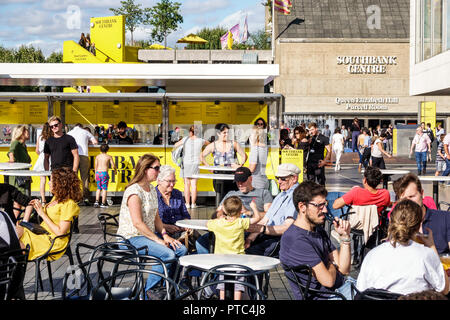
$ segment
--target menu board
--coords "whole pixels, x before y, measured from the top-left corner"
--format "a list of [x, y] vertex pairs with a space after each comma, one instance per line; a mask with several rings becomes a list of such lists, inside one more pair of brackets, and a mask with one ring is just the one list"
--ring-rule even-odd
[[169, 123], [174, 124], [192, 124], [196, 121], [204, 121], [202, 114], [202, 104], [199, 102], [180, 102], [175, 105], [170, 103], [169, 110]]
[[0, 123], [5, 124], [23, 124], [24, 122], [24, 106], [23, 104], [19, 102], [15, 102], [14, 104], [9, 103], [9, 101], [4, 101], [6, 102], [0, 102]]
[[65, 107], [66, 111], [65, 113], [66, 119], [66, 123], [69, 124], [84, 123], [82, 124], [90, 123], [95, 124], [97, 123], [97, 119], [96, 104], [92, 102], [76, 102], [72, 104], [66, 103]]
[[232, 123], [237, 124], [254, 124], [255, 120], [261, 117], [266, 120], [267, 116], [267, 105], [262, 105], [256, 102], [255, 103], [251, 102], [241, 102], [233, 104], [233, 113], [234, 117]]
[[202, 103], [202, 115], [201, 120], [206, 124], [228, 123], [232, 123], [232, 106], [230, 103], [226, 103], [222, 102], [217, 105], [213, 102]]
[[98, 102], [97, 105], [97, 118], [103, 123], [113, 124], [117, 124], [119, 121], [123, 121], [128, 122], [128, 106], [124, 103], [116, 105], [112, 102]]
[[48, 103], [46, 102], [22, 102], [22, 103], [24, 107], [25, 114], [24, 115], [24, 123], [29, 124], [41, 124], [46, 122], [48, 117], [47, 118], [48, 110]]
[[162, 123], [162, 105], [158, 105], [154, 102], [131, 102], [127, 103], [121, 103], [128, 106], [128, 113], [129, 115], [128, 122], [134, 124], [158, 124]]
[[304, 168], [303, 167], [303, 150], [299, 149], [282, 149], [281, 154], [281, 163], [289, 163], [294, 164], [300, 169]]

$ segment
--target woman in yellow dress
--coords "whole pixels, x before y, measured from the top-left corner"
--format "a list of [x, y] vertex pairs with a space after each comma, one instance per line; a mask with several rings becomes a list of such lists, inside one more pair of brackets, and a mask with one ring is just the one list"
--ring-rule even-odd
[[[32, 207], [28, 206], [24, 215], [24, 222], [29, 220], [33, 206], [43, 221], [40, 225], [47, 230], [50, 234], [35, 234], [27, 229], [17, 225], [17, 231], [22, 248], [25, 248], [27, 244], [30, 245], [29, 259], [32, 260], [47, 252], [50, 247], [52, 239], [58, 236], [68, 233], [74, 218], [78, 216], [80, 210], [77, 204], [82, 199], [81, 186], [81, 182], [76, 173], [70, 168], [60, 168], [52, 171], [51, 178], [49, 182], [49, 189], [54, 195], [50, 203], [43, 207], [39, 200], [37, 199], [31, 201]], [[69, 240], [66, 236], [62, 238], [57, 239], [51, 251], [57, 251], [64, 248]], [[57, 261], [64, 253], [59, 254], [50, 258]]]

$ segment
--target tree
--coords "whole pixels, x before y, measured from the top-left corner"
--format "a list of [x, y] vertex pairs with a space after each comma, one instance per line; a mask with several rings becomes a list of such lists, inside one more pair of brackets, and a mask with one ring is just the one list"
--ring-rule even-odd
[[263, 50], [267, 50], [271, 49], [271, 44], [270, 39], [271, 35], [267, 33], [264, 29], [263, 29], [251, 34], [250, 35], [250, 40], [251, 44], [255, 46], [255, 49]]
[[221, 49], [221, 43], [220, 38], [228, 31], [226, 28], [218, 26], [219, 27], [211, 28], [213, 29], [207, 28], [202, 28], [198, 33], [197, 31], [196, 35], [208, 41], [208, 43], [204, 44], [188, 44], [185, 49]]
[[183, 22], [183, 18], [180, 13], [181, 3], [176, 2], [172, 2], [169, 0], [162, 0], [151, 8], [146, 8], [144, 14], [143, 24], [153, 26], [151, 33], [152, 40], [160, 42], [164, 41], [164, 46], [167, 47], [167, 37], [172, 31], [176, 31], [178, 28], [178, 24]]
[[45, 62], [48, 63], [63, 63], [63, 53], [59, 52], [54, 52], [50, 54], [49, 57], [46, 58]]
[[133, 0], [124, 0], [126, 1], [121, 1], [122, 7], [117, 9], [113, 8], [108, 9], [116, 15], [121, 15], [125, 16], [126, 21], [125, 22], [126, 29], [130, 30], [131, 36], [131, 42], [134, 46], [133, 33], [139, 25], [142, 23], [143, 19], [144, 10], [140, 8], [142, 4], [135, 4]]

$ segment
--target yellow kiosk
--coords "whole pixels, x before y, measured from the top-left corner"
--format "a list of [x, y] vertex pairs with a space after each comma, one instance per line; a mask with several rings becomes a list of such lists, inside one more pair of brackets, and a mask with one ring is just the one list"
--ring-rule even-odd
[[[118, 169], [117, 175], [111, 170], [108, 192], [109, 196], [120, 196], [128, 182], [133, 175], [135, 166], [140, 156], [146, 153], [152, 153], [160, 157], [161, 163], [175, 167], [179, 176], [179, 168], [172, 162], [171, 153], [173, 148], [172, 133], [176, 132], [177, 139], [186, 136], [189, 128], [192, 124], [201, 125], [203, 139], [209, 140], [215, 136], [214, 126], [218, 123], [227, 123], [231, 128], [235, 138], [249, 152], [248, 139], [255, 120], [261, 116], [269, 125], [269, 153], [266, 173], [269, 179], [274, 179], [274, 172], [279, 163], [278, 131], [282, 109], [282, 95], [263, 93], [264, 89], [263, 85], [254, 91], [255, 83], [251, 84], [252, 89], [244, 93], [238, 91], [234, 82], [230, 91], [226, 87], [208, 86], [208, 81], [202, 83], [202, 87], [197, 91], [193, 91], [191, 78], [179, 79], [173, 90], [167, 86], [164, 92], [150, 93], [141, 85], [86, 86], [80, 81], [81, 86], [66, 87], [63, 93], [18, 93], [0, 94], [0, 128], [27, 123], [30, 127], [31, 138], [27, 144], [33, 165], [37, 158], [34, 144], [39, 133], [39, 129], [49, 116], [55, 114], [61, 117], [67, 132], [78, 122], [90, 128], [92, 133], [102, 126], [116, 125], [120, 121], [126, 122], [134, 142], [132, 145], [116, 145], [113, 138], [108, 141], [110, 148], [109, 153], [113, 158]], [[149, 65], [138, 61], [138, 48], [125, 45], [125, 19], [121, 16], [92, 18], [90, 25], [91, 42], [95, 44], [95, 54], [82, 47], [76, 41], [65, 41], [63, 59], [65, 63], [82, 64], [136, 64]], [[91, 162], [90, 189], [94, 195], [96, 189], [94, 168], [94, 158], [99, 152], [99, 146], [89, 146], [89, 154]], [[211, 180], [198, 180], [198, 196], [215, 196]], [[8, 136], [2, 136], [3, 140], [0, 146], [0, 162], [8, 161], [6, 156], [9, 146]], [[39, 178], [33, 178], [32, 193], [36, 194], [39, 190]], [[183, 180], [178, 178], [176, 188], [183, 191]], [[179, 91], [175, 88], [183, 88], [183, 83], [187, 88]]]

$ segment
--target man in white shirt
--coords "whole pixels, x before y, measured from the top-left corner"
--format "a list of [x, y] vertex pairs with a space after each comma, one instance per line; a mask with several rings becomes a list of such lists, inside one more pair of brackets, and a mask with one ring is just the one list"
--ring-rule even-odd
[[73, 129], [68, 132], [68, 135], [71, 135], [75, 140], [78, 146], [78, 152], [80, 160], [79, 165], [79, 170], [82, 182], [84, 203], [85, 205], [89, 205], [88, 196], [89, 198], [89, 174], [90, 164], [88, 152], [88, 146], [90, 141], [93, 144], [98, 144], [97, 139], [88, 131], [84, 129], [80, 123], [77, 123]]
[[[450, 173], [450, 145], [449, 147], [450, 141], [450, 133], [447, 133], [445, 136], [443, 141], [445, 154], [445, 158], [444, 158], [446, 165], [446, 169], [443, 173], [442, 176], [448, 176]], [[447, 187], [448, 185], [449, 187], [450, 183], [447, 183]]]

